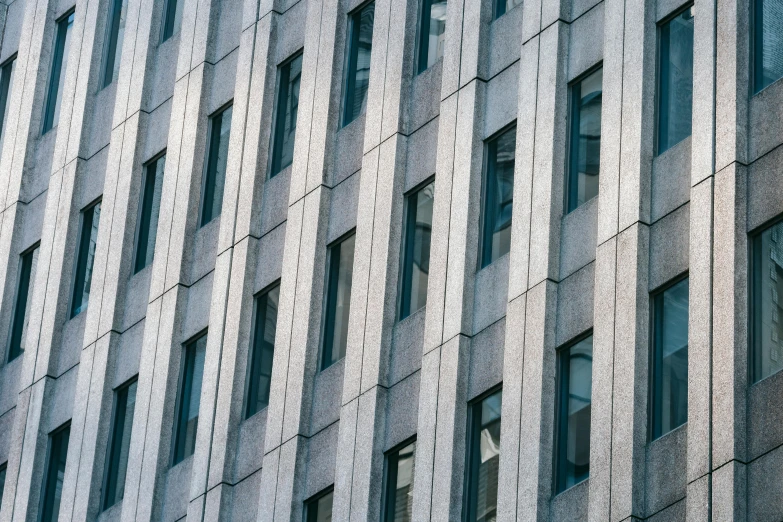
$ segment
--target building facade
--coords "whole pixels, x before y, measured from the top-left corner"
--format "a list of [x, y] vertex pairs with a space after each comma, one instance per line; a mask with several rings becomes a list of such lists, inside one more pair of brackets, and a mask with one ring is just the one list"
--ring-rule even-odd
[[0, 5], [0, 473], [0, 521], [406, 521], [410, 520], [779, 521], [783, 519], [783, 85], [783, 0], [78, 0], [1, 0]]

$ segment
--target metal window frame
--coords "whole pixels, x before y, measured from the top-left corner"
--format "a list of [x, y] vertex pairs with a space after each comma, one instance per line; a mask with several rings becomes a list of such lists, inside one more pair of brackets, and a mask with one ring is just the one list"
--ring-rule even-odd
[[117, 59], [119, 28], [121, 19], [123, 0], [111, 0], [110, 7], [107, 18], [106, 31], [104, 43], [102, 80], [101, 87], [104, 88], [110, 85], [114, 80], [114, 66]]
[[[477, 272], [490, 265], [502, 256], [493, 259], [491, 246], [493, 234], [490, 230], [494, 230], [497, 215], [494, 211], [490, 217], [488, 210], [491, 208], [496, 209], [498, 205], [493, 193], [488, 189], [496, 181], [497, 165], [497, 143], [506, 133], [516, 129], [517, 122], [514, 120], [492, 135], [484, 141], [484, 150], [480, 212], [479, 222], [480, 226], [479, 233], [480, 240]], [[516, 166], [516, 148], [514, 152], [515, 168]]]
[[148, 244], [150, 235], [158, 232], [150, 229], [150, 223], [152, 212], [152, 206], [159, 164], [159, 160], [165, 158], [167, 150], [164, 149], [144, 164], [140, 192], [135, 239], [133, 263], [133, 273], [134, 275], [148, 266], [146, 262]]
[[4, 62], [0, 67], [0, 145], [5, 134], [4, 130], [11, 91], [11, 86], [10, 82], [18, 53], [14, 53], [11, 57]]
[[[481, 409], [484, 401], [488, 398], [503, 390], [503, 383], [501, 382], [469, 401], [467, 405], [467, 421], [465, 455], [465, 470], [463, 504], [463, 520], [470, 522], [476, 520], [476, 505], [478, 494], [478, 472], [480, 455]], [[502, 426], [502, 412], [500, 419]]]
[[[417, 435], [413, 435], [384, 453], [384, 466], [382, 486], [381, 509], [381, 514], [380, 519], [384, 522], [394, 522], [394, 513], [393, 509], [396, 503], [396, 485], [398, 473], [398, 466], [399, 452], [408, 446], [417, 442]], [[415, 450], [414, 448], [414, 462], [415, 460]]]
[[342, 252], [342, 246], [345, 241], [356, 234], [356, 229], [354, 228], [344, 234], [327, 246], [327, 255], [326, 278], [323, 305], [323, 317], [321, 331], [321, 338], [318, 367], [322, 372], [338, 361], [330, 362], [333, 356], [334, 347], [333, 343], [335, 322], [337, 291], [339, 280], [339, 269]]
[[186, 455], [184, 445], [187, 429], [187, 420], [186, 413], [190, 408], [190, 404], [195, 366], [197, 342], [209, 334], [206, 328], [192, 337], [182, 345], [182, 352], [177, 392], [177, 397], [171, 456], [171, 468], [185, 460], [190, 454]]
[[44, 114], [42, 120], [42, 128], [41, 135], [45, 134], [55, 126], [54, 115], [57, 99], [59, 95], [59, 84], [60, 78], [63, 72], [62, 67], [65, 56], [65, 42], [67, 38], [69, 29], [71, 28], [75, 20], [71, 21], [71, 17], [75, 15], [75, 9], [71, 9], [54, 22], [56, 26], [54, 43], [47, 92], [47, 98], [44, 107]]
[[303, 57], [303, 48], [301, 48], [277, 66], [277, 82], [274, 119], [272, 129], [273, 128], [269, 168], [268, 180], [280, 173], [291, 164], [282, 165], [282, 156], [283, 134], [285, 131], [285, 112], [288, 101], [288, 86], [290, 83], [290, 76], [291, 66], [297, 58]]
[[[581, 121], [580, 110], [582, 106], [581, 101], [581, 90], [582, 82], [594, 73], [603, 68], [603, 62], [601, 61], [578, 76], [568, 84], [567, 125], [568, 138], [566, 153], [566, 177], [564, 191], [564, 216], [582, 206], [577, 204], [578, 200], [578, 180], [574, 178], [578, 173], [578, 154], [575, 150], [579, 135], [579, 125]], [[602, 105], [601, 112], [604, 110]]]
[[176, 20], [176, 14], [178, 6], [177, 3], [185, 0], [166, 0], [164, 7], [161, 26], [161, 32], [160, 43], [162, 44], [173, 36], [176, 32], [176, 28], [174, 27]]
[[[347, 44], [344, 61], [343, 90], [341, 117], [341, 123], [340, 128], [345, 127], [357, 119], [363, 112], [354, 114], [352, 110], [355, 93], [355, 83], [359, 46], [359, 28], [362, 15], [367, 8], [372, 5], [374, 10], [375, 0], [369, 0], [348, 13], [348, 32], [346, 40]], [[374, 32], [374, 18], [373, 20], [373, 34]]]
[[[121, 437], [125, 432], [125, 427], [127, 420], [127, 408], [128, 392], [131, 386], [138, 382], [138, 374], [114, 389], [111, 422], [111, 430], [108, 441], [103, 482], [101, 501], [101, 511], [104, 511], [116, 504], [116, 489], [119, 478], [119, 463], [121, 447]], [[130, 424], [131, 431], [133, 419], [131, 417]]]
[[[217, 163], [219, 154], [221, 130], [223, 121], [223, 117], [226, 112], [233, 108], [233, 100], [231, 100], [209, 116], [208, 120], [207, 147], [207, 155], [202, 178], [201, 203], [200, 208], [199, 229], [205, 226], [222, 213], [222, 199], [220, 202], [220, 209], [215, 213], [215, 195], [217, 168]], [[230, 140], [230, 130], [229, 132], [229, 142]]]
[[54, 430], [48, 435], [47, 451], [41, 490], [39, 505], [38, 522], [56, 522], [52, 512], [54, 497], [56, 490], [57, 474], [56, 470], [53, 472], [52, 464], [59, 459], [62, 450], [63, 436], [67, 438], [65, 442], [66, 462], [67, 467], [67, 452], [70, 441], [70, 436], [71, 420], [67, 422]]
[[72, 280], [70, 311], [70, 318], [75, 317], [84, 310], [81, 309], [84, 304], [83, 295], [87, 265], [87, 257], [89, 249], [90, 236], [92, 227], [95, 217], [95, 209], [99, 207], [103, 199], [99, 197], [80, 211], [79, 239], [76, 263]]
[[[11, 315], [12, 319], [6, 356], [6, 363], [10, 362], [23, 353], [21, 346], [24, 323], [26, 317], [27, 305], [30, 290], [32, 270], [32, 266], [36, 250], [40, 247], [40, 242], [36, 242], [30, 247], [19, 255], [19, 264], [17, 280], [16, 294]], [[29, 264], [26, 262], [29, 258]]]
[[413, 254], [415, 235], [415, 229], [418, 213], [418, 198], [423, 190], [435, 181], [435, 175], [433, 174], [403, 195], [404, 199], [403, 217], [402, 245], [400, 257], [401, 262], [397, 309], [397, 322], [402, 321], [419, 310], [410, 310], [409, 302], [412, 284]]
[[[307, 522], [317, 522], [318, 510], [318, 502], [327, 495], [334, 492], [334, 485], [332, 484], [304, 501], [304, 514], [303, 519]], [[315, 510], [313, 510], [313, 506], [315, 506]]]
[[258, 395], [258, 383], [261, 373], [261, 343], [266, 332], [266, 321], [268, 306], [268, 298], [270, 293], [280, 289], [281, 280], [279, 278], [254, 296], [253, 322], [251, 326], [252, 336], [248, 361], [247, 381], [245, 388], [245, 397], [244, 420], [248, 419], [268, 406], [268, 402], [261, 407], [256, 399]]

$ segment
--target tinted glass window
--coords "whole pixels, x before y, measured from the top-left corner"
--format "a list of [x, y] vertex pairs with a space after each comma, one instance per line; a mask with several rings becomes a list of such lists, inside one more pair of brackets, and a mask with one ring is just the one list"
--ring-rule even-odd
[[210, 118], [210, 133], [208, 154], [204, 182], [201, 225], [204, 226], [221, 213], [223, 198], [232, 114], [232, 107], [230, 106]]
[[74, 282], [71, 317], [75, 316], [87, 308], [91, 287], [91, 281], [100, 217], [101, 203], [99, 202], [82, 211], [80, 240], [78, 248], [78, 254]]
[[42, 133], [46, 133], [56, 125], [59, 119], [61, 100], [66, 73], [71, 36], [71, 31], [74, 19], [74, 13], [72, 12], [58, 21], [55, 33], [55, 40], [53, 48], [53, 59], [50, 73], [48, 90], [43, 121]]
[[0, 468], [0, 505], [2, 505], [4, 490], [5, 483], [7, 471], [7, 464], [3, 464]]
[[658, 150], [659, 154], [691, 135], [693, 76], [693, 37], [694, 27], [693, 6], [660, 27], [658, 132]]
[[567, 188], [567, 212], [572, 211], [598, 194], [600, 163], [602, 88], [602, 69], [599, 69], [571, 86], [571, 133], [569, 153], [569, 174]]
[[413, 492], [415, 465], [415, 442], [411, 442], [402, 448], [387, 455], [386, 496], [384, 506], [384, 522], [412, 522]]
[[406, 198], [406, 219], [404, 236], [403, 259], [399, 319], [401, 320], [426, 305], [428, 280], [434, 194], [434, 180]]
[[160, 207], [163, 180], [165, 169], [165, 154], [146, 164], [139, 210], [139, 219], [134, 271], [138, 272], [153, 262]]
[[161, 42], [162, 42], [170, 38], [173, 34], [179, 30], [181, 23], [182, 11], [184, 0], [167, 0], [165, 6], [161, 37]]
[[5, 123], [7, 118], [8, 102], [10, 100], [11, 92], [11, 87], [13, 84], [13, 80], [15, 68], [16, 56], [5, 63], [0, 70], [0, 150], [5, 134]]
[[350, 24], [347, 59], [347, 72], [344, 90], [343, 113], [343, 126], [350, 123], [365, 111], [369, 81], [370, 64], [375, 5], [373, 1], [350, 15]]
[[470, 442], [468, 466], [468, 487], [467, 518], [468, 522], [480, 522], [496, 520], [497, 510], [498, 476], [499, 469], [502, 397], [502, 391], [498, 391], [471, 406], [470, 417]]
[[137, 381], [136, 380], [115, 390], [113, 426], [107, 462], [107, 470], [104, 491], [104, 498], [103, 509], [106, 509], [123, 499], [133, 420], [136, 399]]
[[56, 522], [58, 519], [63, 486], [70, 431], [70, 425], [55, 432], [49, 436], [49, 444], [47, 464], [47, 469], [44, 475], [41, 499], [42, 497], [41, 522]]
[[757, 92], [774, 82], [783, 76], [783, 23], [783, 0], [755, 0], [754, 7], [754, 25], [753, 29], [754, 39], [754, 92]]
[[753, 238], [753, 283], [752, 292], [753, 298], [751, 315], [753, 320], [752, 329], [752, 381], [757, 382], [780, 371], [783, 367], [783, 223], [779, 223], [765, 230]]
[[105, 45], [104, 66], [104, 76], [103, 83], [104, 87], [112, 83], [118, 76], [127, 12], [127, 0], [112, 0], [110, 8]]
[[480, 266], [482, 268], [509, 252], [510, 248], [513, 199], [516, 127], [503, 132], [500, 136], [489, 141], [486, 148], [487, 152], [486, 173], [484, 179], [483, 224]]
[[275, 125], [275, 133], [273, 141], [271, 176], [275, 175], [291, 164], [293, 159], [296, 125], [298, 113], [299, 90], [301, 81], [302, 65], [302, 55], [301, 53], [280, 67], [279, 72], [279, 82], [277, 100], [277, 111]]
[[323, 346], [321, 362], [321, 369], [326, 368], [344, 357], [346, 352], [349, 317], [355, 241], [355, 235], [352, 235], [329, 248], [329, 260]]
[[332, 522], [333, 491], [328, 492], [306, 502], [306, 518], [307, 522]]
[[24, 353], [29, 321], [31, 300], [30, 291], [33, 280], [34, 281], [37, 264], [38, 254], [38, 249], [37, 247], [27, 252], [20, 257], [18, 282], [15, 306], [14, 307], [12, 327], [8, 357], [9, 362]]
[[522, 5], [522, 0], [495, 0], [493, 17], [495, 20], [518, 5]]
[[207, 341], [207, 336], [203, 335], [196, 340], [191, 342], [185, 347], [184, 354], [183, 369], [180, 380], [178, 406], [178, 417], [175, 426], [175, 440], [173, 456], [173, 464], [175, 465], [194, 453], [199, 414], [201, 390]]
[[276, 286], [257, 297], [255, 307], [256, 312], [250, 372], [248, 387], [248, 394], [246, 414], [246, 418], [251, 416], [268, 405], [271, 382], [274, 352], [274, 346], [280, 291], [280, 287]]
[[421, 72], [432, 66], [443, 56], [445, 44], [445, 28], [447, 16], [447, 0], [422, 0], [421, 18], [419, 32], [420, 36], [419, 47], [419, 62], [418, 71]]

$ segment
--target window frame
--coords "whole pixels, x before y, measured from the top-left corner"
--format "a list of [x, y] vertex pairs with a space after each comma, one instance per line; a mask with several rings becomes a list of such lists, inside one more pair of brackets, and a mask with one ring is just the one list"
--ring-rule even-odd
[[[154, 179], [157, 175], [159, 161], [166, 156], [167, 149], [164, 149], [155, 155], [144, 164], [142, 168], [142, 176], [137, 214], [133, 260], [133, 276], [151, 265], [154, 260], [154, 250], [152, 259], [149, 264], [146, 263], [147, 245], [149, 241], [149, 237], [152, 233], [157, 234], [157, 230], [153, 231], [150, 228], [150, 221], [152, 209], [152, 201], [150, 201], [149, 211], [150, 215], [144, 218], [146, 208], [145, 204], [148, 194], [150, 178], [149, 167], [154, 166], [155, 170], [153, 176], [152, 192], [150, 198], [154, 197]], [[144, 257], [145, 263], [143, 266], [139, 266], [142, 241], [142, 235], [146, 235], [144, 243]], [[165, 176], [165, 166], [163, 175]]]
[[[257, 397], [257, 393], [254, 393], [255, 387], [260, 376], [260, 358], [258, 341], [259, 337], [263, 337], [265, 333], [265, 326], [259, 327], [260, 312], [259, 307], [261, 298], [265, 298], [264, 307], [264, 324], [266, 321], [266, 312], [268, 308], [268, 297], [271, 292], [278, 289], [278, 300], [281, 286], [281, 279], [276, 280], [254, 295], [253, 300], [253, 314], [251, 328], [251, 339], [247, 361], [248, 365], [246, 380], [243, 420], [246, 420], [268, 407], [269, 403], [260, 407], [255, 404], [255, 409], [251, 412], [251, 397]], [[259, 375], [256, 375], [257, 366]], [[274, 356], [274, 345], [273, 347], [273, 358]], [[271, 370], [274, 371], [274, 364]]]
[[117, 60], [117, 48], [119, 41], [119, 31], [122, 14], [123, 0], [111, 0], [107, 14], [106, 32], [104, 41], [102, 63], [102, 68], [101, 89], [106, 88], [114, 82], [114, 67]]
[[[6, 365], [24, 353], [24, 351], [21, 347], [23, 342], [24, 326], [30, 293], [31, 286], [34, 282], [32, 279], [33, 272], [34, 256], [40, 245], [40, 241], [38, 241], [19, 254], [16, 288], [11, 316], [11, 324], [9, 330], [9, 336], [5, 356]], [[22, 283], [23, 275], [27, 272], [27, 283], [24, 293], [24, 303], [20, 303], [20, 299], [22, 295]], [[18, 331], [19, 338], [19, 347], [15, 350], [15, 338]], [[26, 259], [30, 260], [29, 267], [25, 270], [25, 264]], [[23, 311], [21, 317], [18, 315], [20, 308]]]
[[[61, 94], [59, 87], [60, 78], [63, 73], [63, 62], [66, 58], [65, 44], [67, 39], [69, 30], [75, 22], [75, 8], [71, 8], [64, 14], [55, 21], [55, 26], [54, 43], [52, 51], [52, 60], [50, 65], [46, 99], [44, 105], [44, 112], [42, 120], [42, 128], [41, 135], [45, 134], [54, 128], [57, 124], [54, 119], [58, 96]], [[74, 16], [74, 20], [70, 22], [71, 16]]]
[[428, 64], [429, 56], [429, 35], [432, 23], [431, 14], [432, 3], [437, 0], [418, 0], [419, 14], [417, 24], [416, 61], [416, 75], [419, 75], [435, 65], [441, 58], [437, 60], [431, 65]]
[[[368, 0], [357, 7], [348, 13], [348, 23], [346, 43], [347, 43], [344, 59], [343, 87], [342, 92], [340, 123], [339, 128], [342, 129], [360, 117], [364, 112], [353, 114], [351, 109], [355, 95], [355, 83], [359, 46], [359, 32], [356, 27], [360, 24], [362, 14], [367, 7], [375, 4], [375, 0]], [[374, 16], [373, 14], [373, 38], [374, 36]], [[372, 54], [372, 45], [370, 51]]]
[[[214, 195], [216, 184], [217, 167], [220, 145], [220, 138], [223, 121], [223, 117], [228, 110], [233, 110], [233, 98], [211, 114], [208, 118], [208, 126], [206, 146], [206, 156], [203, 168], [201, 188], [201, 199], [199, 213], [199, 229], [204, 227], [222, 214], [222, 199], [220, 203], [220, 209], [216, 214], [214, 208], [215, 202]], [[216, 134], [216, 122], [220, 124]], [[207, 205], [208, 200], [210, 205], [208, 214]], [[229, 131], [229, 145], [230, 143], [230, 129]], [[228, 164], [227, 160], [226, 169]]]
[[[480, 457], [481, 423], [481, 410], [483, 402], [490, 397], [503, 390], [503, 382], [500, 382], [467, 402], [467, 418], [465, 464], [463, 491], [463, 505], [464, 519], [468, 521], [475, 520], [478, 494], [478, 476], [477, 457]], [[501, 408], [500, 422], [502, 427], [503, 416]], [[502, 439], [500, 443], [502, 448]]]
[[[116, 497], [117, 482], [120, 477], [117, 468], [120, 455], [119, 450], [115, 456], [116, 445], [122, 442], [117, 438], [124, 433], [126, 423], [130, 420], [131, 436], [132, 430], [133, 418], [128, 419], [127, 414], [127, 409], [128, 391], [133, 384], [138, 384], [138, 374], [137, 374], [113, 390], [112, 414], [110, 424], [111, 429], [108, 440], [107, 449], [101, 493], [101, 512], [105, 511], [120, 502], [122, 499], [114, 501], [110, 505], [110, 497]], [[124, 393], [124, 402], [122, 406], [122, 428], [121, 433], [118, 433], [118, 418], [119, 413], [118, 409], [120, 405], [118, 399], [120, 393]], [[109, 484], [111, 480], [114, 484]]]
[[[66, 455], [65, 462], [67, 471], [67, 454], [70, 444], [70, 435], [71, 421], [69, 420], [48, 434], [46, 456], [44, 471], [42, 479], [41, 493], [39, 499], [38, 522], [54, 522], [55, 518], [51, 516], [51, 509], [53, 508], [54, 496], [56, 491], [57, 473], [52, 473], [52, 465], [56, 456], [58, 461], [62, 447], [62, 439], [58, 439], [65, 433], [68, 440], [65, 446]], [[58, 447], [55, 448], [55, 439]]]
[[[285, 120], [284, 115], [285, 110], [284, 101], [286, 105], [289, 97], [286, 87], [286, 93], [283, 97], [283, 78], [285, 76], [287, 85], [290, 83], [290, 65], [298, 58], [303, 58], [304, 49], [302, 47], [283, 61], [277, 67], [276, 89], [275, 93], [274, 112], [272, 125], [271, 142], [267, 179], [271, 179], [282, 172], [293, 163], [282, 166], [282, 135], [285, 130]], [[285, 75], [283, 74], [284, 69], [287, 71]]]
[[[71, 299], [69, 305], [69, 320], [86, 311], [86, 307], [82, 309], [85, 305], [83, 297], [87, 266], [87, 257], [89, 248], [90, 234], [95, 218], [95, 209], [102, 204], [102, 196], [101, 196], [84, 207], [80, 212], [80, 219], [78, 233], [78, 239], [74, 271], [71, 284]], [[89, 227], [85, 227], [86, 223], [87, 212], [90, 212]], [[81, 287], [77, 302], [77, 288]], [[96, 235], [96, 254], [98, 237]]]
[[208, 329], [204, 329], [190, 338], [180, 346], [182, 351], [179, 372], [179, 378], [177, 384], [177, 391], [170, 462], [170, 467], [175, 467], [193, 454], [185, 455], [184, 445], [187, 432], [187, 417], [183, 414], [189, 410], [193, 384], [193, 376], [195, 372], [196, 348], [198, 341], [208, 336]]
[[7, 474], [8, 460], [0, 464], [0, 476], [2, 476], [2, 480], [0, 480], [0, 505], [2, 505], [4, 495], [5, 485], [7, 478]]
[[[317, 514], [318, 516], [317, 508], [318, 502], [323, 498], [330, 494], [334, 494], [334, 483], [315, 494], [307, 498], [304, 502], [304, 506], [303, 520], [306, 522], [317, 522]], [[316, 509], [315, 513], [311, 513], [311, 506], [315, 505]]]
[[[432, 183], [434, 192], [435, 173], [433, 174], [403, 194], [403, 217], [402, 246], [400, 254], [400, 278], [398, 287], [398, 297], [396, 309], [396, 322], [401, 322], [426, 306], [426, 300], [424, 305], [415, 310], [408, 309], [412, 282], [413, 245], [412, 231], [415, 238], [415, 229], [417, 212], [411, 214], [411, 198], [415, 196], [418, 203], [418, 195]], [[434, 193], [433, 195], [433, 208], [434, 206]]]
[[[417, 434], [413, 435], [385, 452], [384, 453], [384, 465], [382, 485], [381, 510], [380, 520], [383, 522], [393, 522], [393, 508], [395, 503], [391, 501], [392, 493], [396, 502], [396, 484], [398, 472], [399, 452], [408, 446], [417, 442]], [[416, 452], [414, 447], [414, 462], [415, 464]], [[392, 465], [392, 457], [395, 459]]]
[[11, 81], [15, 71], [15, 63], [19, 53], [14, 53], [0, 65], [0, 152], [5, 136], [5, 124], [7, 120], [7, 116], [10, 98], [12, 93], [12, 86]]
[[749, 34], [749, 96], [753, 97], [779, 81], [783, 78], [782, 76], [766, 85], [761, 86], [763, 74], [763, 66], [759, 68], [760, 60], [763, 60], [763, 44], [763, 33], [758, 29], [759, 25], [759, 9], [763, 13], [763, 4], [765, 0], [751, 0], [749, 3], [749, 23], [750, 27]]
[[178, 4], [184, 0], [166, 0], [163, 7], [163, 11], [161, 21], [161, 30], [160, 45], [173, 37], [177, 32], [176, 19]]
[[[337, 284], [339, 280], [339, 264], [343, 253], [340, 252], [335, 266], [334, 250], [338, 245], [341, 251], [343, 243], [352, 236], [356, 237], [356, 229], [353, 228], [327, 245], [327, 263], [325, 273], [325, 284], [322, 315], [321, 337], [318, 364], [318, 372], [323, 371], [340, 361], [340, 358], [327, 364], [327, 344], [329, 352], [329, 361], [333, 356], [334, 348], [333, 337], [335, 319], [333, 316], [336, 312], [332, 297], [334, 294], [334, 300], [336, 304]], [[353, 284], [353, 270], [350, 278]], [[355, 259], [355, 247], [354, 249], [354, 261]]]
[[[489, 221], [487, 221], [490, 194], [488, 190], [492, 180], [496, 180], [497, 174], [497, 144], [500, 138], [513, 129], [516, 137], [517, 120], [515, 119], [483, 141], [483, 161], [481, 185], [481, 200], [479, 210], [479, 241], [477, 271], [484, 269], [508, 253], [505, 253], [492, 260], [492, 251], [491, 244], [494, 233], [488, 234]], [[516, 140], [515, 138], [514, 161], [514, 185], [516, 182]], [[512, 221], [508, 228], [513, 228], [513, 191], [516, 187], [512, 186]]]

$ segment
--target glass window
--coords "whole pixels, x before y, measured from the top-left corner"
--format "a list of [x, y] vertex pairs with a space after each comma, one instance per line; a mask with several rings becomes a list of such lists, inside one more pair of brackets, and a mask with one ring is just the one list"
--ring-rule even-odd
[[467, 522], [486, 522], [496, 520], [501, 426], [502, 392], [499, 390], [470, 406], [469, 417], [469, 440], [467, 486]]
[[11, 87], [13, 84], [13, 80], [15, 68], [16, 56], [15, 54], [13, 57], [0, 67], [0, 149], [5, 135], [4, 131], [7, 114], [8, 104], [11, 94]]
[[165, 3], [165, 9], [163, 17], [163, 21], [161, 37], [161, 43], [170, 38], [173, 34], [179, 30], [181, 23], [182, 11], [184, 0], [167, 0]]
[[248, 418], [268, 405], [272, 373], [276, 327], [280, 292], [279, 283], [255, 298], [255, 324], [252, 351], [250, 358], [250, 374], [248, 383], [246, 417]]
[[148, 163], [145, 167], [139, 210], [136, 249], [134, 265], [135, 274], [151, 264], [154, 258], [154, 253], [159, 215], [166, 156], [162, 154]]
[[365, 111], [369, 79], [375, 4], [371, 2], [350, 15], [346, 74], [344, 90], [343, 113], [343, 126], [348, 125]]
[[445, 43], [445, 29], [447, 14], [447, 0], [422, 0], [421, 6], [419, 34], [419, 48], [418, 71], [420, 73], [432, 66], [443, 56]]
[[783, 23], [783, 0], [754, 0], [753, 44], [754, 62], [754, 93], [763, 89], [783, 76]]
[[522, 5], [522, 0], [494, 0], [494, 8], [493, 19], [497, 19], [518, 5]]
[[403, 253], [403, 259], [399, 319], [401, 320], [426, 305], [427, 295], [429, 264], [435, 181], [431, 181], [427, 185], [413, 193], [406, 198], [406, 211]]
[[602, 69], [598, 69], [575, 83], [571, 87], [571, 133], [569, 155], [569, 173], [567, 187], [567, 212], [571, 212], [598, 194], [599, 184], [601, 133], [602, 83]]
[[15, 304], [14, 308], [8, 357], [8, 361], [13, 360], [24, 352], [28, 328], [30, 307], [31, 305], [30, 292], [31, 284], [34, 280], [38, 256], [38, 246], [36, 246], [20, 256], [18, 284]]
[[107, 23], [107, 33], [105, 43], [104, 67], [103, 88], [109, 85], [118, 77], [127, 12], [127, 0], [113, 0], [111, 3], [111, 9]]
[[689, 288], [687, 278], [653, 296], [653, 343], [651, 408], [652, 416], [652, 439], [658, 438], [683, 424], [687, 421], [688, 339]]
[[768, 228], [753, 238], [752, 295], [752, 345], [751, 378], [754, 383], [783, 370], [783, 222]]
[[4, 491], [4, 487], [6, 478], [7, 470], [7, 463], [0, 465], [0, 507], [2, 503]]
[[415, 441], [386, 455], [386, 485], [383, 520], [385, 522], [412, 522], [413, 492], [415, 465]]
[[332, 522], [332, 514], [333, 492], [331, 488], [326, 492], [322, 493], [305, 502], [306, 520], [308, 522]]
[[480, 259], [480, 268], [487, 266], [500, 257], [508, 253], [510, 248], [513, 199], [516, 128], [514, 127], [487, 142], [486, 149], [487, 159], [484, 180], [482, 215], [483, 226]]
[[592, 358], [593, 340], [592, 335], [559, 352], [558, 398], [558, 421], [556, 483], [556, 492], [561, 492], [588, 478], [589, 474], [592, 373]]
[[40, 522], [54, 522], [58, 520], [66, 463], [70, 432], [70, 426], [68, 425], [50, 434], [47, 463], [42, 486], [42, 505]]
[[50, 74], [48, 92], [43, 121], [42, 134], [47, 132], [57, 125], [59, 118], [61, 100], [66, 73], [70, 42], [71, 31], [74, 19], [74, 12], [72, 11], [56, 22], [55, 40], [53, 51], [53, 59]]
[[91, 280], [97, 240], [100, 216], [101, 203], [97, 202], [82, 211], [80, 241], [78, 247], [78, 256], [74, 281], [71, 317], [75, 316], [87, 308], [91, 287]]
[[329, 260], [325, 311], [324, 332], [321, 365], [322, 370], [330, 366], [344, 357], [346, 352], [349, 317], [355, 241], [355, 233], [352, 234], [329, 248]]
[[693, 13], [693, 5], [660, 27], [659, 40], [658, 129], [658, 155], [664, 152], [687, 137], [691, 135], [692, 115], [694, 18]]
[[107, 509], [123, 499], [126, 474], [128, 465], [128, 460], [137, 388], [137, 380], [135, 379], [114, 391], [114, 405], [113, 426], [108, 453], [106, 475], [104, 489], [103, 510]]
[[221, 213], [226, 171], [232, 113], [232, 107], [229, 106], [211, 117], [210, 122], [209, 144], [203, 192], [201, 227], [205, 225]]
[[298, 109], [299, 93], [302, 69], [302, 52], [280, 66], [278, 74], [279, 81], [277, 99], [277, 108], [273, 141], [272, 160], [270, 176], [276, 175], [292, 163], [293, 157]]
[[173, 456], [173, 465], [177, 464], [194, 453], [199, 414], [201, 390], [205, 359], [207, 340], [207, 335], [205, 334], [187, 344], [184, 349], [184, 362], [179, 385], [177, 419], [175, 426], [175, 438]]

